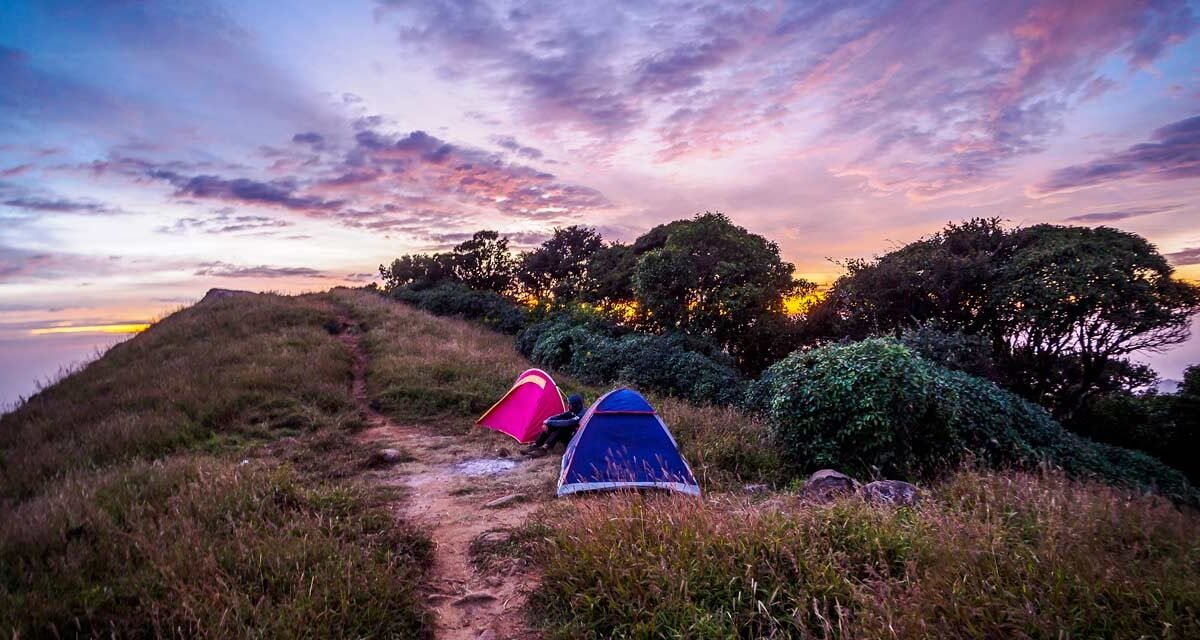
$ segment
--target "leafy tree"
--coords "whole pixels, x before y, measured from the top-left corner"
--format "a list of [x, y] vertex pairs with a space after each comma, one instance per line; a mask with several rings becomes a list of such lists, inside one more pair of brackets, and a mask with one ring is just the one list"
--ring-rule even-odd
[[588, 268], [592, 258], [602, 248], [602, 239], [595, 229], [579, 225], [563, 228], [556, 228], [552, 236], [537, 249], [523, 255], [516, 279], [524, 288], [539, 299], [549, 298], [560, 302], [580, 299], [587, 287]]
[[[1116, 229], [1039, 225], [1013, 232], [1015, 249], [1010, 259], [997, 266], [992, 302], [1011, 362], [1027, 364], [1008, 374], [1013, 383], [1027, 379], [1029, 384], [1021, 388], [1038, 401], [1055, 397], [1067, 412], [1077, 408], [1086, 395], [1100, 385], [1116, 359], [1141, 350], [1158, 350], [1187, 340], [1191, 316], [1200, 309], [1200, 288], [1172, 278], [1172, 267], [1143, 237]], [[1071, 358], [1070, 385], [1064, 389], [1052, 372], [1065, 355]]]
[[[651, 230], [654, 243], [638, 241], [634, 246], [656, 246], [641, 255], [634, 273], [633, 290], [652, 328], [665, 331], [676, 331], [711, 339], [739, 357], [748, 346], [752, 329], [769, 317], [783, 315], [783, 299], [810, 284], [793, 279], [793, 266], [780, 258], [778, 246], [735, 225], [724, 214], [708, 212], [687, 221], [680, 221]], [[665, 241], [658, 238], [665, 233]]]
[[1008, 387], [1053, 409], [1065, 418], [1092, 392], [1144, 380], [1145, 376], [1122, 358], [1136, 350], [1164, 348], [1187, 338], [1189, 317], [1200, 308], [1200, 288], [1172, 279], [1172, 268], [1153, 246], [1137, 235], [1103, 227], [1094, 229], [1043, 225], [1008, 231], [995, 219], [977, 219], [956, 225], [870, 261], [850, 261], [848, 274], [839, 280], [815, 317], [822, 321], [829, 337], [859, 337], [881, 333], [899, 334], [932, 321], [944, 330], [980, 337], [989, 344], [1000, 380]]
[[465, 241], [454, 247], [452, 252], [455, 278], [472, 289], [502, 293], [509, 291], [513, 284], [517, 266], [517, 262], [508, 249], [508, 238], [501, 236], [496, 231], [482, 230], [474, 233], [471, 239]]
[[453, 255], [445, 253], [415, 254], [402, 256], [396, 259], [388, 266], [380, 265], [379, 269], [386, 291], [394, 291], [402, 287], [414, 290], [422, 290], [450, 282], [455, 279]]

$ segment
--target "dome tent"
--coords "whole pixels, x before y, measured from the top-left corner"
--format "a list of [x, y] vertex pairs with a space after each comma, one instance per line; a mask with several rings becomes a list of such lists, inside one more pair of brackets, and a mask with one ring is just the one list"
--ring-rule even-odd
[[586, 491], [631, 488], [660, 488], [692, 495], [700, 495], [700, 488], [665, 424], [644, 397], [632, 389], [621, 388], [604, 395], [589, 409], [563, 457], [557, 492], [559, 496]]
[[508, 392], [477, 420], [477, 424], [508, 434], [521, 443], [533, 442], [542, 430], [543, 421], [567, 410], [563, 399], [555, 383], [548, 374], [538, 369], [529, 369], [521, 374]]

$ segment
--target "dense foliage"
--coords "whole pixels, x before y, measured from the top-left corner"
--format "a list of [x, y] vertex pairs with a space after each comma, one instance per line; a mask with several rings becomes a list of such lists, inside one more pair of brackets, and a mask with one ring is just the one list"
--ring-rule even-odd
[[1073, 418], [1068, 426], [1078, 433], [1101, 442], [1143, 450], [1182, 471], [1194, 482], [1200, 482], [1200, 402], [1200, 366], [1191, 366], [1185, 373], [1184, 380], [1177, 392], [1168, 394], [1119, 392], [1092, 397]]
[[637, 388], [671, 395], [700, 404], [730, 405], [740, 400], [745, 382], [737, 370], [717, 355], [696, 350], [696, 345], [680, 334], [655, 335], [640, 333], [623, 333], [594, 322], [591, 326], [577, 323], [566, 316], [531, 326], [518, 336], [516, 346], [521, 353], [537, 364], [568, 373], [585, 382], [596, 384], [623, 383]]
[[1078, 476], [1097, 476], [1117, 483], [1156, 488], [1170, 496], [1191, 501], [1196, 496], [1182, 475], [1145, 455], [1095, 443], [1066, 432], [1045, 410], [980, 378], [934, 365], [895, 340], [875, 338], [849, 344], [828, 346], [794, 354], [772, 366], [754, 386], [752, 404], [762, 412], [784, 459], [800, 474], [827, 466], [869, 476], [920, 478], [955, 468], [967, 454], [991, 464], [1033, 466], [1046, 460]]
[[494, 292], [477, 290], [460, 283], [450, 283], [428, 288], [399, 288], [392, 295], [397, 299], [434, 314], [442, 316], [456, 316], [478, 321], [489, 327], [505, 333], [514, 334], [521, 330], [528, 320], [529, 312], [524, 308], [510, 299]]

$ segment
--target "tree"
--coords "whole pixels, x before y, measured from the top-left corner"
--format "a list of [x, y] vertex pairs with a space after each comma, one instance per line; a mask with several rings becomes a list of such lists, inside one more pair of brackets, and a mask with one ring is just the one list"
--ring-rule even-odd
[[619, 243], [612, 243], [599, 248], [591, 257], [587, 266], [588, 284], [583, 296], [584, 301], [599, 304], [615, 304], [628, 303], [634, 301], [633, 276], [637, 266], [637, 256], [632, 246]]
[[406, 287], [412, 290], [423, 290], [455, 280], [453, 255], [444, 253], [434, 254], [415, 254], [402, 256], [396, 259], [388, 266], [380, 265], [379, 269], [386, 291], [392, 292], [402, 287]]
[[822, 312], [814, 315], [828, 322], [829, 337], [860, 337], [874, 333], [897, 333], [934, 321], [944, 330], [986, 338], [1003, 385], [1052, 408], [1059, 417], [1068, 417], [1089, 393], [1143, 381], [1145, 376], [1122, 358], [1137, 350], [1162, 349], [1187, 338], [1189, 317], [1200, 308], [1200, 288], [1172, 278], [1172, 268], [1153, 246], [1139, 236], [1113, 229], [1044, 225], [1007, 231], [996, 219], [977, 219], [955, 225], [871, 261], [851, 261], [848, 274], [836, 282]]
[[[991, 296], [1011, 362], [1025, 362], [1033, 369], [1021, 368], [1009, 375], [1013, 380], [1029, 380], [1028, 393], [1037, 401], [1052, 394], [1064, 415], [1077, 408], [1083, 399], [1112, 371], [1115, 361], [1136, 351], [1159, 350], [1187, 340], [1191, 315], [1200, 310], [1200, 288], [1172, 278], [1173, 269], [1149, 242], [1137, 235], [1115, 229], [1039, 225], [1013, 232], [1015, 248], [1011, 258], [996, 268], [996, 284]], [[1066, 389], [1049, 373], [1065, 357], [1072, 362]]]
[[508, 238], [500, 236], [497, 231], [483, 230], [474, 233], [472, 238], [461, 243], [452, 249], [453, 261], [453, 269], [455, 278], [473, 289], [501, 293], [509, 291], [512, 287], [517, 266], [517, 262], [508, 249]]
[[588, 267], [592, 258], [602, 246], [602, 239], [595, 229], [579, 225], [574, 225], [564, 228], [555, 228], [552, 236], [534, 251], [524, 254], [517, 272], [517, 280], [530, 293], [540, 300], [548, 298], [560, 302], [580, 299], [587, 286]]
[[[735, 225], [724, 214], [707, 212], [687, 221], [680, 221], [667, 225], [666, 239], [658, 247], [647, 250], [638, 261], [633, 278], [634, 292], [650, 323], [655, 329], [677, 331], [710, 339], [741, 360], [741, 354], [746, 351], [754, 328], [770, 316], [783, 316], [783, 299], [809, 285], [793, 278], [794, 267], [780, 258], [778, 246]], [[658, 234], [663, 226], [649, 232]]]

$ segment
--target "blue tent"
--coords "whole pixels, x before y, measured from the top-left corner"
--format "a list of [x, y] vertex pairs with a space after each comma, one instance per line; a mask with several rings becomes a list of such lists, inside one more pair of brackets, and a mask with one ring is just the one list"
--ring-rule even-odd
[[645, 487], [661, 488], [699, 496], [700, 488], [666, 426], [648, 402], [635, 391], [623, 388], [612, 391], [600, 398], [585, 414], [578, 430], [564, 454], [557, 492], [559, 496], [585, 491]]

